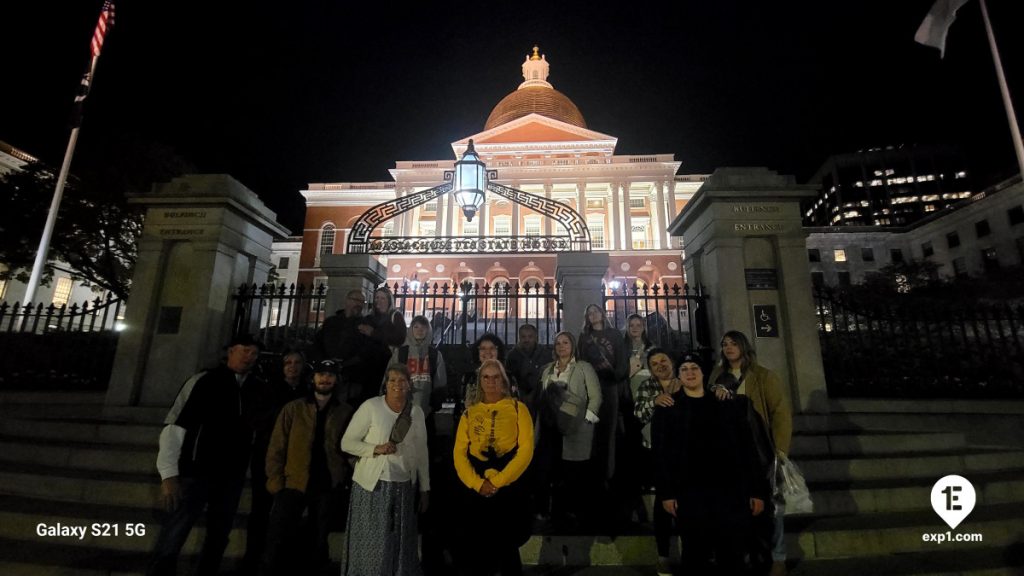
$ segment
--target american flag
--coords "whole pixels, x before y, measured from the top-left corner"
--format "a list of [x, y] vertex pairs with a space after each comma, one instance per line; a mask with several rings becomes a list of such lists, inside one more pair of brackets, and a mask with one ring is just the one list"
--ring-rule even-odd
[[91, 55], [94, 59], [99, 56], [105, 37], [110, 28], [114, 25], [115, 6], [112, 0], [106, 0], [103, 5], [96, 28], [91, 41]]

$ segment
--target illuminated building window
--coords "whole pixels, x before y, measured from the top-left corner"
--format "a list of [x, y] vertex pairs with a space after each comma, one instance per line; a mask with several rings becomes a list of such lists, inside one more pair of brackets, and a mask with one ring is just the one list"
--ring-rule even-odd
[[386, 222], [382, 229], [382, 235], [386, 237], [393, 236], [395, 232], [395, 225], [393, 220]]
[[436, 213], [437, 211], [437, 201], [433, 201], [428, 203], [424, 206], [424, 212], [431, 213]]
[[494, 236], [506, 236], [511, 235], [511, 220], [509, 216], [498, 216], [494, 218]]
[[644, 249], [648, 248], [647, 231], [647, 224], [632, 224], [631, 239], [631, 244], [633, 249]]
[[73, 285], [73, 281], [67, 277], [61, 277], [56, 280], [55, 287], [52, 300], [52, 304], [57, 307], [66, 306], [69, 300]]
[[1, 301], [4, 297], [6, 292], [7, 282], [6, 280], [0, 280], [0, 299]]
[[463, 236], [475, 236], [479, 234], [479, 218], [475, 218], [472, 222], [468, 222], [462, 219]]
[[318, 251], [319, 255], [331, 254], [333, 253], [336, 230], [334, 224], [326, 224], [322, 229], [320, 235]]
[[597, 249], [602, 249], [606, 248], [605, 243], [605, 230], [604, 215], [587, 215], [587, 225], [590, 231], [591, 235], [592, 248]]
[[637, 198], [630, 197], [629, 204], [630, 208], [644, 208], [646, 204], [645, 203], [645, 198], [641, 197]]
[[936, 211], [936, 207], [933, 205], [928, 204], [924, 208], [924, 212], [932, 212]]
[[834, 249], [834, 262], [846, 262], [847, 260], [845, 249]]
[[430, 237], [435, 235], [436, 229], [436, 223], [433, 221], [421, 221], [418, 223], [419, 229], [419, 233], [421, 236]]
[[[326, 287], [328, 279], [326, 276], [318, 276], [314, 278], [312, 294], [316, 294], [319, 286], [324, 286]], [[320, 299], [314, 299], [312, 309], [313, 312], [320, 312], [324, 311], [326, 302], [326, 291], [325, 293], [325, 297]]]
[[508, 308], [508, 299], [507, 294], [509, 289], [509, 285], [507, 279], [499, 279], [494, 281], [491, 287], [491, 294], [490, 303], [492, 312], [506, 312]]
[[524, 220], [524, 234], [527, 236], [541, 236], [541, 220], [540, 216], [531, 216], [526, 217]]

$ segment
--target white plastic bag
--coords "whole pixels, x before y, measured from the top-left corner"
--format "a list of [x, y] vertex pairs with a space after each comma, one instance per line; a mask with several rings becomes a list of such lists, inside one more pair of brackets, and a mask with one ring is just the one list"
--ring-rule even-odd
[[779, 456], [777, 460], [776, 497], [785, 504], [785, 515], [800, 514], [808, 514], [813, 512], [813, 503], [804, 477], [797, 465], [785, 456]]

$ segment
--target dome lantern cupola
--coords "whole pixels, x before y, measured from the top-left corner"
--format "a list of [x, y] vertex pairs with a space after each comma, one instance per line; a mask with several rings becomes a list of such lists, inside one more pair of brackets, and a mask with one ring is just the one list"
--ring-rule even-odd
[[549, 66], [544, 55], [539, 55], [539, 46], [533, 46], [533, 55], [527, 55], [522, 67], [524, 82], [520, 84], [519, 89], [530, 87], [538, 87], [553, 88], [551, 84], [546, 81], [549, 73]]

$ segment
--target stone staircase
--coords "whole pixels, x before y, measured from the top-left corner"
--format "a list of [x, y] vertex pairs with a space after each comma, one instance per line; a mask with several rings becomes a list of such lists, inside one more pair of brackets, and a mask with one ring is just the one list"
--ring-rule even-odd
[[[1024, 446], [977, 445], [971, 431], [943, 432], [944, 415], [935, 413], [931, 420], [891, 413], [799, 417], [792, 453], [809, 480], [816, 507], [814, 515], [788, 517], [786, 527], [792, 574], [840, 576], [865, 574], [975, 576], [1024, 574]], [[40, 393], [0, 393], [0, 574], [141, 574], [160, 526], [155, 511], [159, 481], [154, 465], [161, 410], [135, 412], [133, 420], [104, 417], [102, 394]], [[531, 574], [653, 574], [654, 544], [647, 525], [617, 537], [539, 533], [521, 549]], [[975, 484], [977, 507], [954, 533], [982, 533], [983, 542], [937, 543], [922, 541], [922, 534], [946, 533], [949, 529], [930, 508], [930, 490], [935, 481], [948, 474], [960, 474]], [[243, 552], [248, 496], [246, 492], [226, 556], [225, 567], [228, 571]], [[39, 537], [38, 524], [88, 527], [85, 537]], [[197, 526], [185, 548], [183, 566], [197, 553], [203, 527]], [[92, 525], [118, 525], [119, 535], [92, 534]], [[332, 557], [340, 558], [344, 535], [332, 535]], [[127, 525], [142, 535], [125, 535]]]

